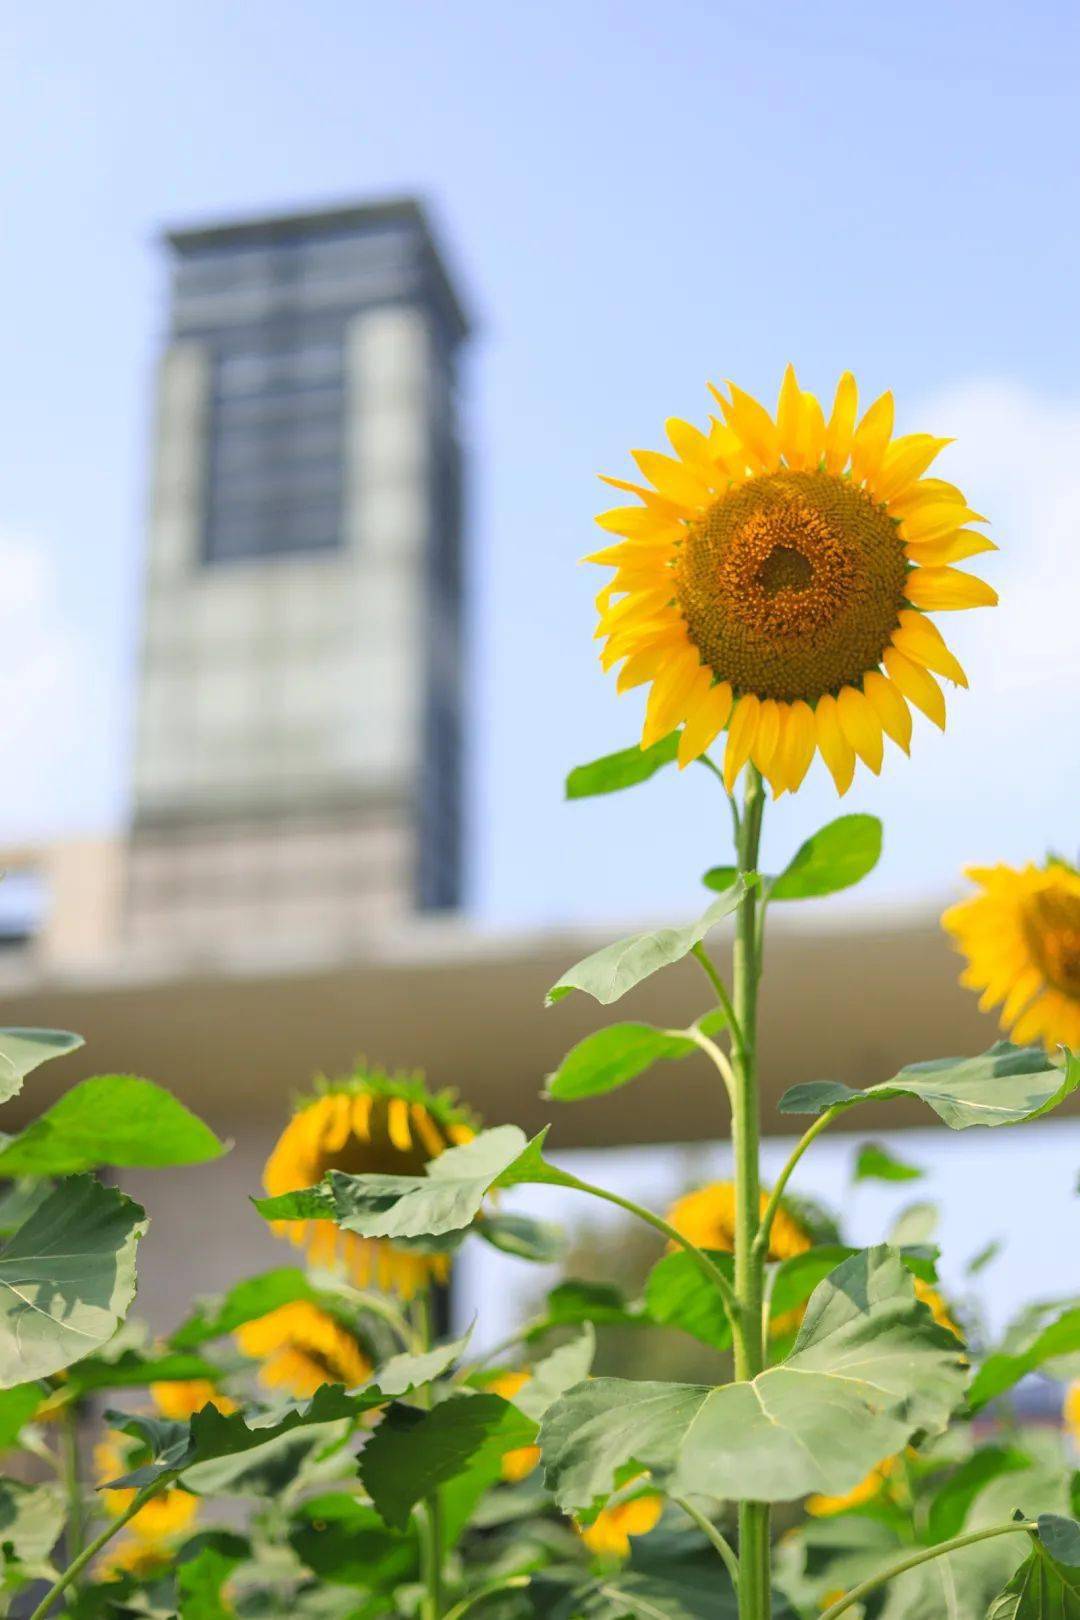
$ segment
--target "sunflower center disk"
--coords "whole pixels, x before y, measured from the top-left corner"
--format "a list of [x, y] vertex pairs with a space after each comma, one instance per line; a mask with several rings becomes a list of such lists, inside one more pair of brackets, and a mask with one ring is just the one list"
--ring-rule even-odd
[[1025, 929], [1032, 956], [1047, 983], [1055, 989], [1073, 998], [1080, 999], [1080, 897], [1068, 894], [1045, 893], [1033, 896], [1026, 904]]
[[826, 472], [800, 471], [771, 474], [747, 481], [719, 499], [687, 533], [676, 572], [676, 595], [692, 641], [719, 679], [729, 681], [740, 691], [789, 702], [801, 698], [810, 702], [845, 685], [858, 685], [866, 672], [877, 667], [898, 623], [908, 565], [895, 521], [861, 489]]

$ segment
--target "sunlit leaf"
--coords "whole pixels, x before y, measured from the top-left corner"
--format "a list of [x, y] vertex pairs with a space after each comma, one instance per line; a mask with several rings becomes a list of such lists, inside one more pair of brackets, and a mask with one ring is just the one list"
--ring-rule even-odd
[[770, 900], [792, 900], [821, 897], [835, 893], [855, 885], [873, 869], [880, 856], [882, 844], [882, 824], [876, 816], [862, 814], [849, 814], [836, 819], [811, 836], [800, 848], [787, 867], [771, 884], [768, 891]]
[[171, 1094], [150, 1081], [127, 1075], [98, 1076], [77, 1084], [26, 1129], [0, 1144], [0, 1176], [59, 1176], [95, 1169], [103, 1165], [122, 1167], [161, 1167], [205, 1162], [221, 1155], [227, 1148], [210, 1129]]
[[604, 756], [587, 764], [576, 767], [568, 774], [565, 787], [566, 799], [571, 800], [613, 792], [644, 782], [665, 766], [675, 762], [680, 734], [675, 730], [647, 749], [635, 746]]
[[385, 1590], [414, 1574], [416, 1567], [415, 1543], [389, 1528], [373, 1508], [342, 1492], [303, 1502], [288, 1540], [300, 1560], [322, 1580], [346, 1586], [357, 1586], [378, 1592]]
[[115, 1357], [89, 1356], [71, 1369], [65, 1382], [65, 1389], [79, 1395], [110, 1389], [146, 1386], [150, 1384], [192, 1380], [216, 1380], [220, 1371], [214, 1364], [197, 1355], [186, 1353], [145, 1354], [138, 1350], [130, 1349]]
[[779, 1101], [782, 1114], [821, 1113], [833, 1108], [843, 1110], [870, 1101], [909, 1096], [924, 1101], [950, 1128], [1013, 1125], [1049, 1112], [1080, 1086], [1080, 1060], [1068, 1053], [1063, 1066], [1053, 1061], [1041, 1048], [1017, 1048], [1001, 1041], [981, 1056], [967, 1059], [945, 1059], [905, 1066], [892, 1080], [859, 1091], [832, 1081], [803, 1083], [790, 1088]]
[[791, 1358], [752, 1380], [718, 1387], [597, 1379], [569, 1391], [547, 1412], [540, 1430], [548, 1481], [564, 1511], [583, 1510], [610, 1492], [617, 1469], [633, 1460], [673, 1493], [773, 1501], [792, 1499], [814, 1491], [837, 1495], [852, 1489], [881, 1457], [897, 1452], [916, 1431], [941, 1432], [962, 1391], [966, 1367], [956, 1337], [934, 1324], [928, 1310], [916, 1301], [911, 1278], [899, 1255], [881, 1248], [859, 1253], [843, 1263], [813, 1292]]
[[905, 1182], [923, 1177], [924, 1171], [898, 1157], [882, 1144], [877, 1142], [866, 1142], [860, 1146], [852, 1175], [853, 1181], [876, 1180], [891, 1182]]
[[[719, 1350], [727, 1349], [731, 1343], [731, 1328], [719, 1291], [704, 1281], [701, 1268], [694, 1256], [683, 1249], [664, 1256], [652, 1269], [646, 1281], [644, 1300], [649, 1318], [660, 1325], [676, 1328]], [[710, 1252], [708, 1257], [731, 1280], [733, 1273], [733, 1258], [730, 1253]]]
[[45, 1391], [39, 1383], [32, 1382], [0, 1390], [0, 1452], [14, 1444], [24, 1424], [31, 1420], [44, 1399]]
[[907, 1206], [897, 1214], [888, 1233], [888, 1243], [897, 1248], [928, 1244], [933, 1240], [940, 1223], [940, 1211], [935, 1203], [927, 1201], [920, 1201]]
[[282, 1267], [244, 1280], [223, 1294], [196, 1301], [194, 1312], [169, 1338], [175, 1349], [186, 1349], [235, 1331], [239, 1327], [282, 1306], [299, 1300], [321, 1305], [327, 1297], [309, 1283], [305, 1273], [298, 1268]]
[[80, 1176], [61, 1182], [0, 1252], [0, 1388], [6, 1389], [52, 1374], [94, 1352], [109, 1340], [127, 1311], [135, 1292], [135, 1250], [145, 1226], [145, 1211], [116, 1189], [102, 1186], [92, 1176]]
[[671, 927], [634, 935], [602, 948], [567, 970], [547, 994], [549, 1005], [577, 990], [585, 992], [604, 1005], [612, 1004], [645, 979], [661, 969], [682, 960], [720, 922], [734, 912], [747, 889], [757, 878], [752, 875], [740, 879], [708, 908], [696, 922], [682, 927]]
[[46, 1484], [31, 1485], [7, 1478], [0, 1478], [0, 1544], [2, 1563], [2, 1589], [9, 1595], [31, 1580], [53, 1577], [54, 1572], [51, 1559], [65, 1521], [65, 1506], [63, 1494], [57, 1486]]
[[987, 1612], [987, 1620], [1080, 1620], [1080, 1570], [1067, 1568], [1056, 1561], [1042, 1547], [1035, 1547]]
[[0, 1102], [6, 1101], [18, 1094], [27, 1075], [44, 1062], [71, 1052], [84, 1045], [82, 1036], [68, 1032], [29, 1028], [0, 1028]]
[[1030, 1465], [1030, 1458], [1016, 1446], [987, 1445], [973, 1452], [949, 1477], [932, 1497], [927, 1527], [927, 1541], [937, 1543], [953, 1538], [962, 1531], [971, 1505], [990, 1481], [1005, 1474], [1025, 1471]]
[[[661, 1060], [678, 1060], [700, 1050], [692, 1036], [679, 1031], [661, 1029], [647, 1023], [625, 1022], [610, 1026], [586, 1037], [569, 1052], [555, 1071], [547, 1077], [545, 1095], [558, 1101], [572, 1101], [609, 1092], [640, 1076]], [[711, 1035], [723, 1028], [726, 1021], [724, 1013], [717, 1009], [699, 1020], [698, 1026], [704, 1034]]]
[[1014, 1386], [1020, 1379], [1059, 1356], [1080, 1352], [1080, 1305], [1066, 1310], [1031, 1336], [1027, 1343], [990, 1355], [977, 1370], [968, 1394], [968, 1406], [975, 1411]]

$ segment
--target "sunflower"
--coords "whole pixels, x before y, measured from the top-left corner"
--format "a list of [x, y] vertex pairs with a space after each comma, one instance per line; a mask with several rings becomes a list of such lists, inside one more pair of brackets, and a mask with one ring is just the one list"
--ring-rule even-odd
[[[734, 1181], [720, 1181], [708, 1184], [679, 1198], [668, 1211], [667, 1222], [699, 1248], [734, 1252], [736, 1190]], [[792, 1209], [780, 1205], [772, 1223], [768, 1256], [769, 1261], [786, 1260], [804, 1252], [812, 1246], [815, 1236]], [[763, 1213], [768, 1201], [768, 1193], [762, 1189], [759, 1205]]]
[[969, 868], [966, 875], [978, 885], [979, 893], [945, 912], [941, 922], [969, 963], [960, 982], [982, 993], [979, 1006], [984, 1010], [1000, 1005], [1000, 1027], [1019, 1045], [1041, 1040], [1051, 1051], [1059, 1044], [1080, 1048], [1080, 873], [1064, 862], [1053, 858], [1044, 866]]
[[209, 1379], [192, 1379], [153, 1383], [149, 1387], [151, 1396], [158, 1410], [166, 1417], [180, 1421], [188, 1419], [207, 1405], [212, 1405], [225, 1416], [237, 1410], [236, 1403], [229, 1397], [221, 1393]]
[[605, 479], [642, 503], [607, 511], [597, 521], [619, 541], [588, 558], [617, 571], [598, 597], [604, 668], [620, 664], [619, 691], [651, 682], [641, 745], [646, 748], [681, 724], [679, 765], [691, 763], [729, 726], [723, 774], [729, 790], [748, 759], [763, 772], [775, 793], [797, 789], [819, 750], [841, 795], [851, 785], [856, 757], [879, 773], [886, 735], [907, 752], [912, 726], [909, 702], [944, 729], [946, 704], [935, 674], [966, 686], [965, 673], [925, 613], [994, 604], [997, 595], [986, 583], [952, 564], [995, 547], [969, 524], [984, 522], [954, 485], [923, 476], [947, 441], [920, 433], [893, 439], [893, 399], [884, 393], [857, 422], [857, 389], [849, 372], [841, 378], [828, 422], [815, 396], [802, 391], [789, 365], [782, 384], [776, 422], [758, 402], [730, 383], [730, 399], [713, 389], [722, 413], [706, 434], [677, 418], [666, 424], [674, 455], [639, 450], [633, 455], [649, 486]]
[[284, 1390], [299, 1398], [308, 1398], [323, 1384], [338, 1383], [352, 1389], [368, 1381], [374, 1365], [356, 1339], [333, 1314], [305, 1301], [294, 1301], [242, 1325], [234, 1335], [241, 1353], [261, 1363], [258, 1376], [266, 1387]]
[[1062, 1413], [1064, 1425], [1075, 1441], [1080, 1442], [1080, 1380], [1075, 1380], [1068, 1385], [1065, 1394]]
[[[417, 1077], [389, 1075], [379, 1070], [364, 1070], [337, 1082], [321, 1082], [314, 1096], [302, 1100], [279, 1139], [263, 1171], [266, 1193], [275, 1196], [316, 1185], [331, 1168], [350, 1173], [422, 1174], [425, 1164], [451, 1146], [470, 1141], [476, 1132], [471, 1116], [456, 1105], [452, 1093], [431, 1094]], [[374, 1284], [409, 1298], [430, 1281], [446, 1280], [448, 1257], [343, 1232], [331, 1221], [274, 1222], [274, 1231], [305, 1249], [312, 1264], [341, 1267], [353, 1282], [362, 1287]]]
[[[539, 1446], [523, 1446], [507, 1452], [502, 1456], [501, 1471], [503, 1479], [509, 1482], [517, 1482], [528, 1476], [540, 1462], [541, 1452]], [[501, 1396], [505, 1401], [511, 1401], [529, 1381], [530, 1375], [526, 1370], [511, 1370], [500, 1374], [490, 1381], [485, 1387], [488, 1392]]]
[[[102, 1565], [104, 1571], [145, 1573], [168, 1562], [175, 1542], [193, 1523], [199, 1510], [196, 1497], [181, 1489], [170, 1488], [149, 1499], [128, 1522], [120, 1538], [109, 1546]], [[128, 1470], [127, 1452], [131, 1443], [126, 1435], [113, 1431], [94, 1447], [94, 1465], [98, 1481], [103, 1485]], [[130, 1505], [137, 1493], [133, 1487], [113, 1487], [99, 1491], [106, 1510], [113, 1517], [119, 1517]]]
[[914, 1276], [913, 1280], [915, 1297], [921, 1303], [927, 1306], [930, 1311], [935, 1324], [945, 1329], [958, 1338], [964, 1337], [952, 1316], [944, 1299], [937, 1289], [922, 1279]]
[[830, 1517], [859, 1508], [877, 1500], [889, 1492], [891, 1482], [896, 1475], [900, 1460], [897, 1456], [889, 1456], [873, 1467], [865, 1477], [849, 1491], [840, 1495], [813, 1494], [805, 1502], [806, 1511], [813, 1517]]
[[582, 1539], [592, 1552], [598, 1556], [626, 1558], [630, 1552], [630, 1536], [645, 1535], [655, 1528], [662, 1514], [664, 1500], [657, 1492], [645, 1491], [629, 1499], [604, 1508], [590, 1525], [577, 1527]]

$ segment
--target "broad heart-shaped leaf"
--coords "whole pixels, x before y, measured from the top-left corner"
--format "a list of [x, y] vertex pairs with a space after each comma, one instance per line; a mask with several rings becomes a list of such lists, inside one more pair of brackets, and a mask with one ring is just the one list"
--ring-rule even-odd
[[674, 762], [677, 756], [679, 733], [674, 731], [648, 748], [634, 746], [602, 757], [573, 769], [566, 778], [565, 795], [570, 800], [610, 793], [644, 782], [665, 766]]
[[696, 922], [682, 927], [671, 927], [634, 935], [604, 947], [570, 968], [550, 990], [546, 998], [549, 1005], [579, 989], [605, 1005], [612, 1004], [653, 973], [682, 959], [722, 920], [733, 913], [756, 876], [739, 879], [710, 906]]
[[830, 1109], [842, 1110], [869, 1101], [907, 1095], [925, 1101], [951, 1129], [1016, 1124], [1048, 1112], [1080, 1086], [1080, 1061], [1069, 1052], [1063, 1065], [1053, 1062], [1041, 1048], [1018, 1048], [1001, 1041], [980, 1056], [968, 1059], [946, 1059], [908, 1065], [889, 1081], [858, 1091], [838, 1082], [810, 1082], [791, 1087], [780, 1100], [780, 1112], [793, 1114], [804, 1113], [820, 1114]]
[[876, 816], [863, 814], [850, 814], [835, 819], [806, 840], [783, 872], [769, 884], [768, 895], [770, 900], [792, 900], [821, 897], [838, 892], [856, 884], [872, 871], [880, 856], [882, 844], [882, 824]]
[[194, 1380], [216, 1380], [220, 1375], [220, 1368], [198, 1355], [181, 1352], [147, 1355], [135, 1349], [128, 1349], [116, 1357], [89, 1356], [72, 1368], [65, 1382], [65, 1390], [81, 1395], [103, 1390], [146, 1386], [150, 1384]]
[[221, 1155], [227, 1148], [210, 1129], [171, 1094], [151, 1081], [127, 1074], [92, 1077], [76, 1085], [25, 1130], [0, 1144], [0, 1177], [51, 1177], [72, 1174], [104, 1166], [152, 1168], [205, 1162]]
[[866, 1142], [860, 1146], [852, 1175], [853, 1181], [878, 1180], [889, 1182], [904, 1182], [920, 1178], [925, 1174], [920, 1168], [900, 1159], [882, 1144], [877, 1142]]
[[13, 1028], [0, 1029], [0, 1103], [9, 1100], [20, 1092], [26, 1076], [42, 1063], [75, 1050], [84, 1044], [82, 1036], [68, 1032], [31, 1028]]
[[321, 1305], [328, 1297], [309, 1283], [305, 1273], [297, 1267], [282, 1267], [245, 1279], [223, 1294], [196, 1300], [193, 1314], [172, 1333], [169, 1343], [177, 1350], [190, 1348], [232, 1332], [245, 1323], [267, 1314], [283, 1305], [299, 1301]]
[[117, 1480], [102, 1483], [141, 1487], [167, 1473], [184, 1474], [187, 1487], [199, 1490], [198, 1466], [264, 1447], [301, 1428], [337, 1423], [358, 1416], [405, 1396], [442, 1375], [460, 1358], [468, 1341], [469, 1334], [418, 1355], [397, 1355], [382, 1365], [370, 1382], [351, 1392], [339, 1384], [323, 1384], [305, 1405], [269, 1414], [249, 1423], [241, 1413], [222, 1414], [212, 1405], [205, 1406], [186, 1423], [115, 1411], [105, 1413], [112, 1426], [138, 1437], [150, 1451], [150, 1461]]
[[972, 1411], [976, 1411], [1015, 1385], [1021, 1378], [1059, 1357], [1080, 1351], [1080, 1305], [1065, 1310], [1056, 1318], [1032, 1334], [1028, 1340], [1007, 1351], [1000, 1351], [989, 1356], [977, 1370], [968, 1393], [968, 1405]]
[[[658, 1061], [682, 1059], [700, 1049], [690, 1033], [661, 1029], [647, 1023], [623, 1022], [595, 1032], [581, 1040], [565, 1057], [557, 1070], [548, 1076], [544, 1095], [558, 1101], [571, 1101], [603, 1094], [619, 1087], [643, 1074]], [[697, 1027], [706, 1035], [714, 1034], [725, 1026], [726, 1016], [720, 1008], [700, 1019]]]
[[302, 1562], [323, 1581], [381, 1591], [403, 1580], [415, 1571], [416, 1553], [414, 1542], [389, 1529], [374, 1509], [343, 1491], [306, 1500], [295, 1513], [288, 1541]]
[[958, 1535], [963, 1528], [969, 1508], [989, 1482], [1006, 1474], [1024, 1472], [1030, 1465], [1030, 1457], [1016, 1446], [985, 1445], [972, 1452], [937, 1491], [932, 1499], [926, 1529], [926, 1539], [936, 1544]]
[[12, 1238], [0, 1255], [0, 1388], [7, 1389], [57, 1372], [97, 1350], [111, 1338], [135, 1295], [135, 1245], [145, 1229], [145, 1212], [129, 1198], [89, 1176], [78, 1176], [61, 1182]]
[[987, 1612], [987, 1620], [1080, 1620], [1080, 1571], [1060, 1565], [1038, 1546], [1032, 1551]]
[[360, 1454], [360, 1478], [377, 1511], [391, 1528], [405, 1529], [413, 1506], [438, 1486], [458, 1475], [484, 1451], [499, 1459], [505, 1452], [531, 1444], [535, 1437], [536, 1424], [498, 1395], [465, 1393], [448, 1398], [427, 1411], [397, 1403], [390, 1405]]
[[0, 1585], [7, 1594], [31, 1580], [53, 1575], [50, 1560], [65, 1520], [65, 1505], [62, 1492], [54, 1485], [43, 1484], [29, 1485], [13, 1480], [0, 1478], [0, 1543], [2, 1566]]
[[881, 1457], [899, 1450], [916, 1431], [940, 1432], [961, 1396], [966, 1366], [956, 1337], [935, 1325], [927, 1308], [916, 1301], [910, 1275], [899, 1255], [883, 1247], [852, 1255], [814, 1290], [790, 1360], [753, 1379], [716, 1388], [600, 1379], [573, 1388], [549, 1410], [540, 1429], [549, 1486], [564, 1511], [584, 1510], [610, 1492], [617, 1469], [633, 1460], [673, 1493], [771, 1501], [789, 1500], [816, 1491], [833, 1495], [848, 1492]]
[[475, 1233], [499, 1251], [527, 1261], [543, 1264], [556, 1263], [564, 1257], [567, 1249], [567, 1238], [563, 1229], [552, 1223], [539, 1221], [531, 1217], [510, 1212], [486, 1212], [475, 1224]]

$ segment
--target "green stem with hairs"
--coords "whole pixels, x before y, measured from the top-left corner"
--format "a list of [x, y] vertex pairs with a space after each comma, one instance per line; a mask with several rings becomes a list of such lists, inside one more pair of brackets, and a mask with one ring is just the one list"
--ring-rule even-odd
[[821, 1114], [806, 1131], [790, 1154], [774, 1185], [766, 1206], [762, 1212], [755, 1240], [755, 1248], [763, 1261], [768, 1252], [772, 1226], [788, 1182], [800, 1159], [818, 1135], [822, 1133], [841, 1110], [834, 1107]]
[[457, 1603], [446, 1614], [443, 1620], [459, 1620], [488, 1597], [504, 1592], [526, 1588], [531, 1583], [528, 1575], [515, 1575], [491, 1581], [478, 1588]]
[[77, 1581], [82, 1572], [98, 1553], [142, 1508], [152, 1498], [169, 1487], [177, 1477], [174, 1473], [166, 1473], [137, 1491], [127, 1508], [88, 1543], [67, 1567], [30, 1615], [29, 1620], [43, 1620], [55, 1601]]
[[822, 1612], [819, 1620], [834, 1620], [886, 1582], [919, 1565], [970, 1545], [1002, 1535], [1018, 1532], [1032, 1532], [1037, 1528], [1033, 1521], [1017, 1520], [964, 1534], [909, 1555], [858, 1584]]
[[[420, 1549], [421, 1570], [425, 1593], [421, 1607], [422, 1620], [444, 1620], [443, 1561], [443, 1523], [442, 1504], [439, 1491], [436, 1486], [424, 1500], [423, 1509], [417, 1520]], [[416, 1297], [413, 1313], [413, 1331], [421, 1353], [430, 1349], [432, 1341], [431, 1291], [429, 1286]], [[423, 1392], [424, 1404], [431, 1406], [430, 1388]]]
[[739, 1587], [739, 1562], [733, 1549], [718, 1528], [686, 1498], [676, 1496], [671, 1499], [686, 1513], [707, 1538], [719, 1554], [726, 1567], [737, 1595]]

